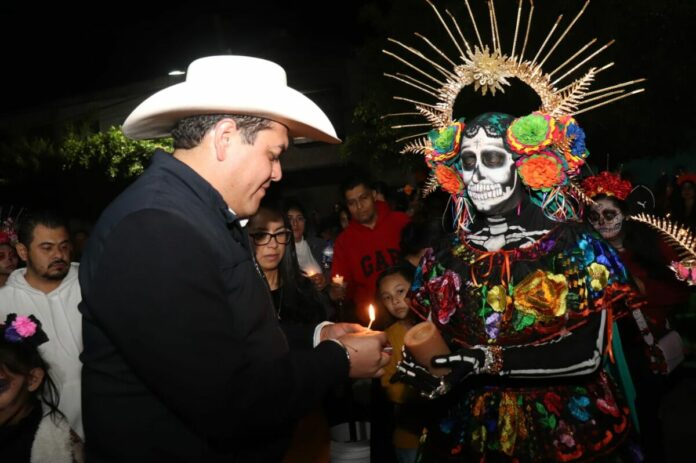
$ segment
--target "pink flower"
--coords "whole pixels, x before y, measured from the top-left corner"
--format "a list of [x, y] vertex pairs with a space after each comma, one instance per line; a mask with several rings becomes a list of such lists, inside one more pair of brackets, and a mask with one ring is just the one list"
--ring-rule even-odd
[[35, 334], [37, 327], [36, 323], [32, 321], [32, 320], [25, 316], [17, 316], [12, 324], [18, 334], [23, 337], [29, 337]]

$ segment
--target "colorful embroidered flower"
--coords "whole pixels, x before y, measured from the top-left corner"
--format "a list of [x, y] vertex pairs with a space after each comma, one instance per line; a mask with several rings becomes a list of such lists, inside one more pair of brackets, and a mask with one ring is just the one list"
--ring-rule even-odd
[[565, 447], [572, 448], [576, 446], [576, 443], [572, 435], [572, 432], [566, 422], [560, 419], [558, 426], [559, 436], [559, 440]]
[[492, 307], [494, 311], [498, 312], [502, 312], [506, 309], [508, 301], [508, 297], [505, 289], [502, 285], [498, 285], [488, 290], [486, 298], [488, 304]]
[[440, 130], [433, 130], [429, 132], [428, 136], [431, 142], [432, 148], [426, 152], [426, 160], [431, 166], [437, 163], [443, 162], [453, 158], [458, 154], [463, 130], [465, 125], [462, 119]]
[[530, 274], [517, 285], [514, 290], [514, 305], [519, 311], [530, 314], [542, 320], [549, 320], [555, 317], [561, 316], [566, 313], [566, 297], [568, 293], [568, 285], [564, 275], [550, 273], [538, 269], [534, 273]]
[[543, 399], [543, 403], [548, 411], [556, 415], [560, 416], [562, 407], [561, 399], [559, 395], [553, 392], [546, 392]]
[[461, 277], [456, 273], [448, 269], [443, 275], [431, 279], [425, 283], [425, 287], [429, 293], [432, 312], [437, 316], [438, 320], [441, 324], [447, 324], [454, 313], [461, 305], [460, 291], [461, 287]]
[[438, 164], [435, 170], [435, 176], [439, 184], [443, 190], [453, 195], [462, 194], [465, 186], [461, 176], [454, 169], [443, 164]]
[[494, 340], [498, 337], [500, 329], [500, 322], [502, 318], [501, 313], [493, 312], [485, 319], [485, 329], [486, 333], [489, 338]]
[[23, 337], [28, 337], [33, 335], [36, 331], [37, 325], [32, 320], [25, 316], [17, 316], [13, 322], [12, 321], [12, 326], [19, 335]]
[[586, 408], [590, 403], [590, 399], [586, 396], [572, 396], [568, 403], [568, 408], [572, 416], [578, 420], [582, 422], [586, 422], [590, 419], [590, 415]]
[[564, 184], [566, 180], [565, 168], [566, 167], [561, 159], [550, 151], [544, 151], [539, 153], [523, 157], [516, 161], [517, 171], [523, 183], [533, 189], [547, 191], [557, 186]]
[[530, 154], [537, 153], [552, 144], [556, 135], [556, 122], [551, 116], [537, 112], [515, 119], [507, 129], [506, 138], [507, 143], [511, 150], [519, 154]]
[[591, 280], [590, 282], [591, 288], [595, 291], [601, 291], [607, 286], [610, 275], [610, 273], [606, 266], [603, 265], [596, 262], [593, 262], [587, 269], [588, 274]]

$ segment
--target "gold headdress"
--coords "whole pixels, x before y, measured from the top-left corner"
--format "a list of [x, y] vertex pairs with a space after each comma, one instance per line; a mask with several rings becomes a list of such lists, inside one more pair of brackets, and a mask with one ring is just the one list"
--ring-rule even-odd
[[[453, 108], [455, 100], [462, 89], [473, 84], [474, 90], [495, 95], [496, 91], [504, 92], [504, 87], [510, 85], [509, 78], [517, 78], [534, 90], [541, 100], [539, 111], [555, 118], [563, 116], [574, 116], [644, 91], [642, 87], [627, 91], [632, 86], [646, 80], [642, 78], [616, 84], [590, 91], [589, 87], [599, 73], [613, 66], [613, 61], [600, 67], [591, 67], [580, 77], [562, 87], [556, 87], [613, 44], [613, 39], [582, 58], [598, 39], [593, 38], [553, 70], [546, 72], [541, 69], [582, 15], [589, 4], [588, 0], [562, 33], [541, 57], [561, 22], [563, 15], [559, 16], [533, 58], [528, 60], [525, 56], [535, 6], [532, 1], [527, 20], [523, 44], [518, 49], [518, 39], [523, 10], [523, 0], [519, 0], [513, 41], [510, 55], [506, 55], [501, 44], [494, 1], [487, 1], [491, 31], [491, 44], [484, 44], [468, 0], [464, 0], [467, 8], [478, 43], [472, 46], [463, 34], [460, 24], [449, 11], [445, 10], [454, 27], [449, 26], [437, 8], [430, 0], [426, 0], [434, 12], [459, 52], [459, 63], [449, 57], [422, 34], [414, 33], [436, 54], [434, 60], [419, 50], [394, 39], [388, 39], [423, 61], [434, 67], [437, 72], [436, 76], [421, 69], [417, 65], [397, 54], [386, 50], [382, 52], [397, 59], [434, 84], [430, 84], [410, 75], [399, 73], [385, 75], [419, 90], [436, 99], [432, 104], [398, 96], [394, 98], [416, 105], [417, 113], [395, 113], [386, 116], [421, 115], [430, 123], [418, 125], [441, 129], [453, 123]], [[426, 137], [418, 142], [410, 144], [403, 150], [421, 153], [428, 142]], [[391, 126], [396, 129], [414, 127], [412, 123]], [[398, 141], [427, 134], [420, 133], [402, 138]], [[435, 59], [447, 61], [443, 67]], [[458, 40], [453, 33], [453, 29], [457, 31]]]
[[[453, 158], [454, 152], [444, 153], [443, 147], [453, 150], [458, 147], [464, 124], [453, 120], [454, 103], [461, 90], [471, 85], [483, 95], [504, 91], [512, 78], [516, 78], [534, 90], [542, 102], [537, 111], [514, 122], [520, 122], [513, 131], [508, 129], [506, 141], [511, 150], [523, 157], [523, 164], [531, 157], [537, 158], [526, 166], [527, 171], [548, 165], [548, 171], [560, 170], [561, 174], [545, 182], [525, 183], [536, 195], [536, 202], [544, 207], [549, 206], [549, 215], [558, 220], [567, 217], [568, 210], [563, 193], [573, 194], [572, 178], [579, 173], [579, 169], [588, 153], [584, 144], [584, 134], [575, 121], [574, 116], [644, 91], [634, 86], [645, 80], [641, 78], [589, 90], [598, 74], [613, 66], [613, 62], [596, 67], [587, 64], [612, 44], [613, 40], [595, 49], [595, 37], [549, 72], [542, 69], [587, 8], [589, 0], [559, 35], [555, 33], [563, 20], [560, 15], [534, 55], [526, 55], [534, 10], [533, 0], [525, 21], [523, 21], [523, 0], [518, 1], [514, 37], [508, 55], [501, 42], [494, 1], [488, 0], [490, 42], [485, 44], [468, 0], [464, 0], [477, 42], [465, 39], [462, 25], [447, 9], [448, 22], [430, 0], [426, 0], [457, 50], [457, 58], [449, 56], [424, 35], [415, 33], [429, 54], [394, 39], [388, 39], [406, 52], [405, 56], [386, 50], [382, 51], [409, 67], [414, 75], [399, 73], [385, 75], [418, 90], [432, 99], [428, 102], [399, 96], [393, 98], [415, 105], [416, 112], [390, 114], [384, 117], [424, 117], [427, 122], [405, 122], [393, 125], [394, 130], [430, 127], [435, 130], [407, 135], [396, 142], [409, 140], [400, 152], [423, 154], [433, 171], [427, 187], [431, 189], [439, 185], [454, 195], [464, 197], [464, 186], [444, 188], [442, 178], [452, 178], [440, 167], [441, 176], [436, 174], [437, 160]], [[435, 72], [427, 72], [420, 67], [424, 63], [432, 67]], [[584, 73], [569, 83], [568, 79], [584, 69]], [[523, 41], [520, 32], [522, 22], [526, 23]], [[521, 167], [518, 162], [518, 171], [525, 181]]]
[[684, 281], [691, 286], [696, 285], [696, 236], [692, 230], [687, 227], [674, 222], [667, 218], [659, 217], [643, 213], [629, 217], [629, 219], [642, 223], [658, 231], [665, 239], [665, 241], [677, 251], [680, 261], [673, 261], [670, 266], [679, 280]]

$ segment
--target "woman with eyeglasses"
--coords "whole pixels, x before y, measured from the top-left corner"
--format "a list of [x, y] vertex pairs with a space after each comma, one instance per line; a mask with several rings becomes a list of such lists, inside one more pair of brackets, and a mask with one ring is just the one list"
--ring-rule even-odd
[[[269, 286], [276, 312], [287, 336], [293, 336], [293, 325], [314, 324], [327, 319], [327, 305], [323, 304], [310, 279], [301, 274], [295, 255], [293, 232], [281, 210], [269, 205], [262, 205], [247, 225], [257, 265]], [[328, 461], [330, 452], [328, 422], [322, 409], [315, 409], [299, 421], [289, 449], [284, 458], [283, 463], [305, 462], [316, 463]]]
[[302, 275], [297, 262], [292, 230], [286, 220], [284, 215], [280, 209], [268, 205], [260, 206], [258, 211], [250, 220], [248, 226], [251, 243], [254, 247], [256, 261], [270, 289], [276, 311], [281, 322], [315, 323], [326, 319], [328, 314], [319, 294], [315, 291], [310, 279]]

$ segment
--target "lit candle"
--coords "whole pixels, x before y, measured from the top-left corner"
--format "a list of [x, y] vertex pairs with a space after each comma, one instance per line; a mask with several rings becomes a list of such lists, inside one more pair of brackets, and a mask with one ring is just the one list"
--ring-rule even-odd
[[369, 319], [370, 319], [367, 329], [371, 329], [371, 326], [375, 319], [375, 310], [372, 304], [370, 304], [368, 308]]
[[344, 277], [338, 274], [336, 274], [336, 275], [332, 277], [332, 282], [336, 285], [342, 286], [344, 281]]
[[446, 368], [436, 368], [431, 365], [431, 361], [434, 356], [449, 354], [451, 351], [445, 342], [436, 326], [430, 321], [424, 321], [414, 326], [407, 331], [404, 337], [404, 345], [411, 353], [418, 363], [426, 367], [435, 376], [443, 376], [450, 371]]

